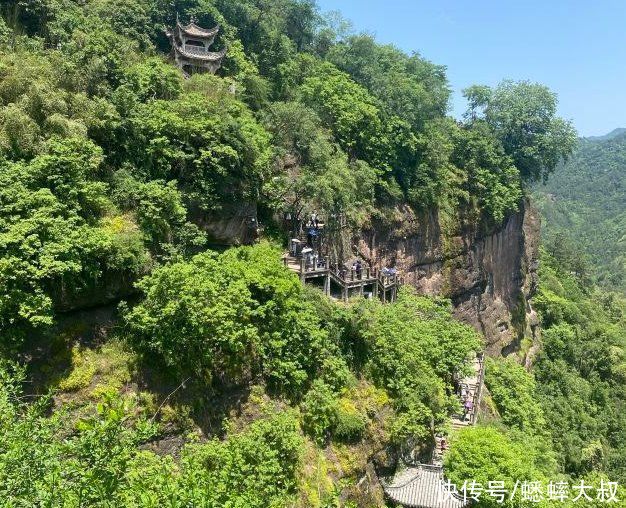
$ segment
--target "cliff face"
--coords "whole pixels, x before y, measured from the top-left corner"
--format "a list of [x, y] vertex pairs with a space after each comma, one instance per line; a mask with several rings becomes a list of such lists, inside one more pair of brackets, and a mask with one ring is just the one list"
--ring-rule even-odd
[[[398, 210], [391, 225], [374, 224], [368, 229], [355, 234], [351, 243], [348, 238], [334, 242], [338, 258], [348, 259], [354, 250], [374, 267], [395, 266], [404, 274], [406, 283], [414, 286], [420, 293], [433, 296], [440, 295], [450, 298], [454, 305], [456, 316], [483, 333], [487, 341], [487, 353], [491, 355], [507, 355], [522, 350], [525, 357], [532, 342], [522, 343], [524, 337], [533, 338], [538, 329], [537, 317], [528, 302], [536, 290], [540, 224], [539, 213], [526, 201], [520, 205], [519, 211], [509, 216], [501, 226], [487, 230], [479, 225], [465, 228], [452, 236], [442, 230], [440, 217], [433, 211], [418, 215], [408, 207]], [[256, 217], [255, 206], [235, 206], [218, 219], [199, 221], [201, 225], [212, 237], [226, 244], [248, 243], [254, 239], [250, 235], [250, 217]], [[131, 281], [113, 278], [106, 286], [106, 294], [99, 288], [76, 295], [58, 294], [58, 310], [63, 312], [102, 304], [131, 294]]]
[[224, 245], [239, 245], [252, 243], [256, 239], [258, 234], [257, 213], [257, 203], [241, 202], [224, 205], [219, 211], [212, 213], [201, 212], [199, 209], [194, 207], [190, 213], [192, 221], [208, 234], [209, 240], [212, 243]]
[[525, 200], [518, 212], [510, 215], [501, 226], [485, 231], [478, 227], [467, 227], [452, 236], [443, 233], [438, 215], [433, 212], [417, 215], [408, 208], [401, 211], [402, 218], [392, 227], [382, 227], [375, 224], [355, 241], [356, 250], [376, 267], [395, 266], [405, 274], [405, 282], [414, 286], [423, 294], [446, 296], [452, 300], [458, 318], [474, 327], [485, 335], [487, 342], [487, 353], [491, 355], [507, 355], [522, 349], [522, 338], [533, 336], [537, 328], [537, 318], [529, 303], [537, 284], [538, 251], [540, 230], [540, 219], [537, 211]]

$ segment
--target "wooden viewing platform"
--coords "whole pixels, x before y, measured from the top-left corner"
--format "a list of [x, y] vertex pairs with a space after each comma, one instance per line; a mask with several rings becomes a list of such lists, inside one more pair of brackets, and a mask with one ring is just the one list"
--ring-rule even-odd
[[358, 274], [357, 270], [331, 264], [328, 258], [322, 258], [313, 263], [308, 263], [304, 257], [296, 257], [287, 255], [283, 258], [285, 266], [299, 275], [303, 283], [309, 283], [320, 287], [327, 296], [345, 301], [354, 296], [364, 296], [381, 299], [384, 303], [396, 301], [398, 288], [402, 283], [401, 277], [397, 274], [386, 274], [375, 268], [364, 267]]

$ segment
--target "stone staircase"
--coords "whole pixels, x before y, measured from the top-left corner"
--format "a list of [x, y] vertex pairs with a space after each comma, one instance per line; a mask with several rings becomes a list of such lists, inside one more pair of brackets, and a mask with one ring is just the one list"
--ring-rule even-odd
[[[460, 386], [465, 387], [466, 391], [464, 395], [472, 401], [472, 409], [465, 414], [464, 413], [453, 415], [451, 419], [451, 425], [453, 430], [457, 430], [476, 423], [477, 413], [481, 399], [481, 391], [484, 375], [484, 360], [482, 356], [477, 356], [473, 361], [473, 374], [460, 382]], [[460, 397], [461, 406], [465, 401]]]
[[[443, 495], [444, 487], [443, 457], [445, 452], [443, 444], [446, 436], [440, 435], [435, 437], [435, 445], [430, 464], [415, 464], [397, 471], [393, 478], [382, 482], [385, 493], [390, 500], [407, 508], [465, 508], [469, 503], [455, 495]], [[464, 396], [472, 401], [473, 405], [471, 410], [451, 417], [451, 425], [453, 432], [476, 423], [477, 413], [481, 400], [484, 377], [484, 355], [478, 354], [472, 363], [472, 374], [460, 381], [460, 386], [465, 388]], [[464, 401], [461, 394], [459, 398], [462, 406]]]

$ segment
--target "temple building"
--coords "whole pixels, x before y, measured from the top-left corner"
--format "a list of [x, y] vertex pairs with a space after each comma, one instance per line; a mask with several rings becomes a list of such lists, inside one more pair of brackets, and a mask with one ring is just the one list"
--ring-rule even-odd
[[193, 20], [187, 25], [181, 24], [177, 14], [176, 27], [172, 30], [168, 30], [167, 33], [172, 45], [172, 57], [175, 62], [187, 77], [195, 73], [202, 72], [207, 72], [213, 74], [219, 69], [226, 52], [225, 48], [218, 52], [212, 52], [210, 49], [219, 31], [219, 26], [209, 29], [202, 28], [195, 24]]

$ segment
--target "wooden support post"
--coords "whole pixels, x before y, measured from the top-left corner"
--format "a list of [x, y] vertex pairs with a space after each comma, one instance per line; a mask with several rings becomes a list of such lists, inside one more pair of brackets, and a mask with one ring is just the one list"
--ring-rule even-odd
[[344, 302], [347, 302], [348, 300], [348, 288], [347, 284], [342, 287], [342, 298]]
[[305, 258], [302, 258], [300, 261], [300, 274], [301, 280], [304, 284], [305, 280], [306, 266], [306, 262]]
[[376, 298], [378, 297], [378, 290], [379, 282], [377, 279], [374, 283], [373, 288], [373, 297]]
[[351, 276], [350, 280], [353, 281], [355, 280], [355, 270], [353, 269], [351, 269]]
[[330, 296], [330, 282], [331, 280], [330, 275], [330, 271], [328, 270], [325, 276], [324, 283], [324, 292], [326, 296]]
[[392, 301], [395, 302], [397, 298], [398, 278], [397, 274], [395, 274], [393, 278], [392, 297]]

